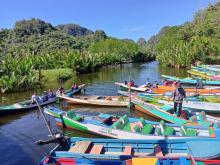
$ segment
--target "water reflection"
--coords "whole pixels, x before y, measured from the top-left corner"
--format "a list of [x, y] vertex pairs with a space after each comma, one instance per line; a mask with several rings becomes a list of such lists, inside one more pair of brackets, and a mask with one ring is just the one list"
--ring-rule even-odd
[[[48, 145], [46, 146], [35, 146], [34, 141], [48, 138], [48, 132], [40, 115], [37, 109], [29, 112], [15, 114], [8, 116], [0, 117], [0, 140], [1, 144], [0, 151], [0, 155], [5, 155], [0, 157], [0, 162], [4, 162], [4, 164], [37, 164], [41, 157], [50, 151], [53, 146]], [[80, 84], [84, 83], [88, 85], [85, 92], [86, 95], [116, 95], [117, 91], [117, 87], [113, 83], [117, 81], [124, 81], [129, 79], [129, 76], [137, 84], [141, 85], [148, 77], [152, 81], [160, 81], [160, 74], [167, 74], [181, 76], [187, 75], [185, 70], [179, 70], [167, 68], [163, 68], [158, 65], [157, 62], [149, 62], [151, 63], [137, 64], [126, 64], [106, 67], [99, 70], [98, 72], [80, 75], [76, 75], [63, 84], [66, 89], [70, 88], [73, 82]], [[100, 113], [107, 113], [115, 115], [122, 115], [128, 112], [126, 108], [101, 108], [95, 107], [75, 106], [61, 102], [61, 103], [55, 105], [64, 109], [67, 110], [73, 109], [77, 113], [89, 115], [96, 115]], [[30, 98], [33, 92], [34, 91], [25, 91], [27, 92], [22, 92], [10, 94], [0, 94], [0, 105], [12, 104]], [[53, 131], [59, 130], [72, 136], [95, 137], [94, 135], [84, 133], [77, 131], [73, 131], [58, 129], [57, 128], [55, 121], [52, 117], [47, 117], [50, 121]], [[57, 89], [60, 83], [56, 82], [48, 82], [42, 89], [38, 89], [36, 93], [41, 93], [45, 90], [52, 89]], [[139, 117], [143, 116], [144, 118], [153, 120], [146, 115], [136, 111], [131, 111], [131, 116], [135, 117]]]

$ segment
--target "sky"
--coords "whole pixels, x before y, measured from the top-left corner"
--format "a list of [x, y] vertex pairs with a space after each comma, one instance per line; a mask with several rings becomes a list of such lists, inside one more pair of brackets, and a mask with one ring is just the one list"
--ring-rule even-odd
[[95, 30], [100, 29], [104, 30], [108, 36], [124, 39], [126, 38], [136, 40], [141, 37], [148, 39], [153, 35], [154, 35], [164, 26], [180, 25], [187, 21], [191, 21], [195, 12], [206, 7], [211, 3], [215, 3], [217, 0], [2, 0], [0, 7], [0, 28], [13, 28], [16, 21], [23, 19], [38, 18], [50, 23], [55, 26], [61, 24], [74, 23], [95, 31]]

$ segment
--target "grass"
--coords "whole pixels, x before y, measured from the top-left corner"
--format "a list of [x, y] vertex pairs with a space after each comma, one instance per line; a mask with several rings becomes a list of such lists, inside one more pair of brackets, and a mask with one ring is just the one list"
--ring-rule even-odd
[[73, 70], [69, 68], [60, 68], [58, 69], [42, 70], [42, 75], [44, 76], [44, 80], [46, 80], [46, 82], [57, 81], [58, 79], [62, 79], [66, 80], [70, 79], [73, 75]]

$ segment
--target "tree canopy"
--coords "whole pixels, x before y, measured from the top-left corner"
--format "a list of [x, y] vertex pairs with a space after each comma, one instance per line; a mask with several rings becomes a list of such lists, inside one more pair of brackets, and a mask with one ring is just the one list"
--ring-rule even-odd
[[166, 27], [161, 30], [158, 34], [152, 37], [148, 40], [146, 44], [146, 48], [151, 54], [155, 54], [159, 62], [163, 65], [171, 66], [176, 67], [186, 67], [198, 62], [209, 63], [220, 63], [219, 59], [220, 59], [220, 14], [220, 2], [213, 5], [209, 5], [206, 9], [198, 11], [194, 16], [193, 21], [184, 23], [183, 25], [178, 26]]

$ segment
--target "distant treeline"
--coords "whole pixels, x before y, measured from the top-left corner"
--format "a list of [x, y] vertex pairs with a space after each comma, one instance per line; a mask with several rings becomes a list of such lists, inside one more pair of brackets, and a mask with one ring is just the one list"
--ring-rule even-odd
[[121, 40], [107, 36], [103, 30], [98, 30], [94, 32], [88, 29], [75, 24], [59, 25], [55, 27], [39, 19], [32, 19], [30, 20], [24, 20], [16, 22], [13, 29], [2, 29], [0, 32], [0, 57], [1, 61], [0, 68], [0, 87], [2, 92], [13, 91], [19, 89], [28, 89], [36, 87], [39, 84], [41, 84], [41, 70], [44, 69], [70, 68], [77, 72], [81, 73], [90, 72], [104, 65], [114, 64], [118, 64], [126, 62], [140, 62], [154, 59], [154, 57], [148, 55], [138, 44], [131, 40]]

